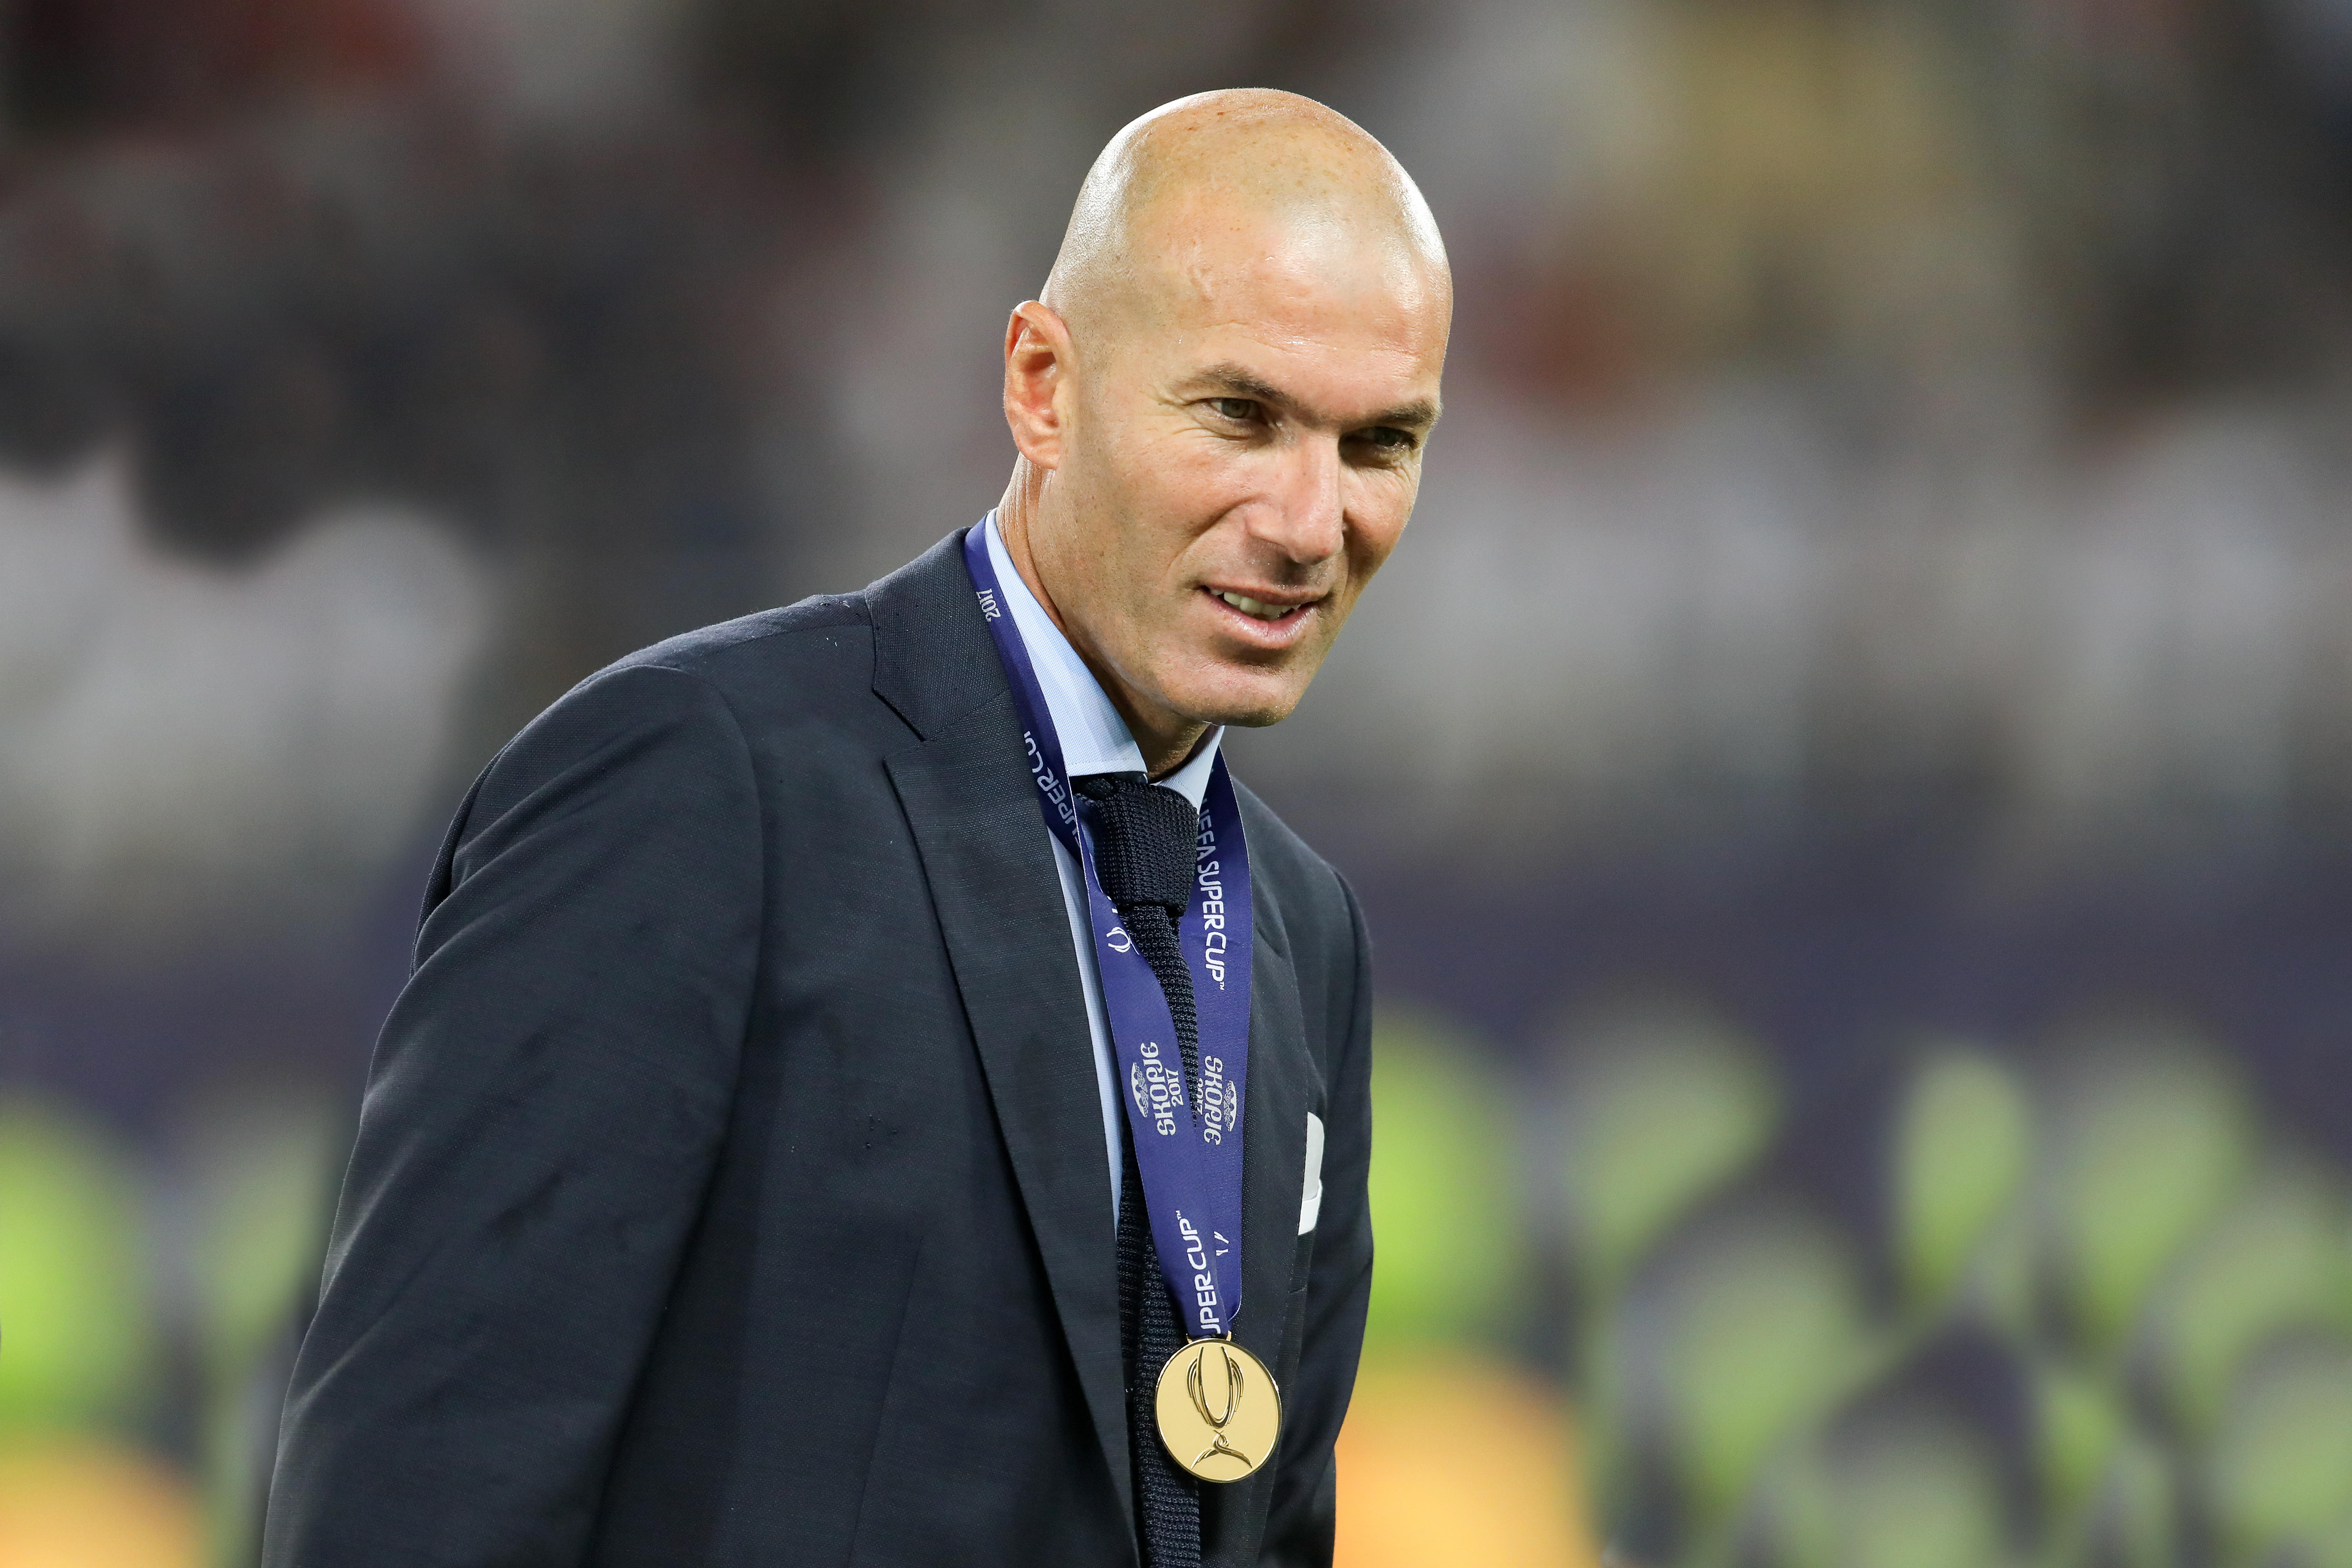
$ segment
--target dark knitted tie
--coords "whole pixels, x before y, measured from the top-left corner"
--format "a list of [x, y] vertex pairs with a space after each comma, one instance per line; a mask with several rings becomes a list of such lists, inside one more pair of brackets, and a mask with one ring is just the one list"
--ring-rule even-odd
[[[1178, 1038], [1189, 1102], [1197, 1084], [1197, 1025], [1191, 973], [1178, 944], [1175, 922], [1188, 904], [1194, 871], [1197, 812], [1176, 792], [1151, 784], [1139, 773], [1076, 778], [1072, 784], [1096, 804], [1095, 863], [1101, 888], [1164, 990]], [[1153, 1243], [1139, 1171], [1130, 1140], [1125, 1154], [1117, 1244], [1122, 1340], [1136, 1504], [1145, 1568], [1198, 1568], [1201, 1559], [1199, 1484], [1170, 1460], [1158, 1437], [1154, 1407], [1158, 1372], [1186, 1342]]]

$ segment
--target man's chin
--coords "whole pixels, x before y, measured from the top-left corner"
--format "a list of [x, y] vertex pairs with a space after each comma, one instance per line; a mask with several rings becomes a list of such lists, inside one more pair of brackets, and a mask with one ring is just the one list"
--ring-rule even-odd
[[1255, 729], [1272, 726], [1291, 715], [1304, 693], [1306, 681], [1269, 681], [1261, 677], [1215, 684], [1212, 689], [1181, 694], [1170, 706], [1195, 722]]

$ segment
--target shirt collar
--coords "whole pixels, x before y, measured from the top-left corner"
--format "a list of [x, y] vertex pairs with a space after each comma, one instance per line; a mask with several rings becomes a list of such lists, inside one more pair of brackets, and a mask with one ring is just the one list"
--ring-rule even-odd
[[[984, 524], [989, 555], [1015, 628], [1026, 650], [1062, 748], [1065, 772], [1070, 777], [1147, 771], [1140, 752], [1126, 724], [1089, 669], [1029, 589], [1003, 544], [995, 514], [992, 511]], [[1212, 726], [1183, 766], [1158, 783], [1177, 792], [1200, 809], [1221, 744], [1224, 726]]]

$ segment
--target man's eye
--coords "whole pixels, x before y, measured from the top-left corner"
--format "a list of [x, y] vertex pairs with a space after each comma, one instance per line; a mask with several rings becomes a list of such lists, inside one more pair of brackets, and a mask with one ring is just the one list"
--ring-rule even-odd
[[1391, 453], [1402, 453], [1412, 448], [1415, 439], [1410, 432], [1393, 427], [1374, 427], [1361, 433], [1360, 438], [1374, 447]]
[[1230, 397], [1210, 399], [1212, 408], [1222, 417], [1236, 422], [1247, 422], [1256, 418], [1260, 410], [1255, 400]]

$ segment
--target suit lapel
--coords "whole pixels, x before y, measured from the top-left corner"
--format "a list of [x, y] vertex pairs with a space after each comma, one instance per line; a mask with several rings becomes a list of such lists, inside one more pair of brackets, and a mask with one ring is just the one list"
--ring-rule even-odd
[[[1132, 1512], [1112, 1215], [1090, 1032], [1058, 878], [1023, 753], [1011, 691], [972, 595], [957, 533], [866, 593], [876, 630], [876, 690], [923, 740], [886, 763], [913, 834], [1006, 1146], [1098, 1437], [1123, 1509]], [[1290, 949], [1275, 891], [1262, 874], [1255, 880], [1250, 1062], [1244, 1128], [1243, 1303], [1234, 1334], [1269, 1367], [1280, 1364], [1303, 1186], [1304, 1120], [1317, 1097]]]
[[[1278, 892], [1262, 872], [1253, 877], [1254, 929], [1249, 1072], [1244, 1125], [1243, 1300], [1234, 1327], [1235, 1339], [1281, 1377], [1294, 1301], [1289, 1294], [1304, 1176], [1304, 1118], [1316, 1102], [1316, 1069], [1307, 1046], [1291, 947], [1280, 919]], [[1218, 1489], [1204, 1555], [1223, 1563], [1238, 1543], [1258, 1542], [1274, 1493], [1270, 1471], [1241, 1487]]]
[[868, 592], [877, 626], [877, 689], [925, 739], [885, 762], [912, 833], [1009, 1156], [1086, 1399], [1123, 1509], [1132, 1510], [1108, 1159], [1089, 1026], [1057, 872], [1023, 754], [1013, 700], [951, 539]]
[[1286, 1327], [1287, 1301], [1304, 1182], [1305, 1117], [1314, 1102], [1313, 1062], [1307, 1048], [1301, 1008], [1287, 941], [1265, 880], [1259, 877], [1255, 883], [1252, 1015], [1244, 1150], [1243, 1303], [1234, 1325], [1235, 1338], [1271, 1367], [1277, 1365]]

